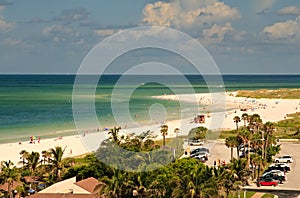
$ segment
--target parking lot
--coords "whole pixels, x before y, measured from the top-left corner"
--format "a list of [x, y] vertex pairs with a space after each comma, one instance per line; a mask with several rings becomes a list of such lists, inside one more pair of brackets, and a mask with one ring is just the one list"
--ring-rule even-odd
[[[294, 159], [294, 162], [290, 164], [291, 170], [291, 171], [286, 174], [287, 181], [285, 183], [281, 184], [277, 187], [275, 188], [283, 188], [300, 189], [300, 143], [296, 142], [279, 142], [280, 145], [281, 143], [281, 151], [279, 155], [276, 156], [287, 155], [292, 155]], [[202, 146], [210, 149], [211, 157], [209, 157], [207, 162], [206, 163], [207, 165], [212, 166], [214, 165], [214, 161], [219, 161], [217, 160], [223, 161], [224, 159], [226, 164], [229, 163], [230, 159], [230, 148], [226, 147], [224, 142], [218, 141], [212, 141], [214, 142], [209, 142]], [[235, 147], [233, 150], [233, 156], [235, 157], [237, 156]], [[197, 146], [193, 146], [192, 145], [191, 150], [192, 150], [198, 147]]]

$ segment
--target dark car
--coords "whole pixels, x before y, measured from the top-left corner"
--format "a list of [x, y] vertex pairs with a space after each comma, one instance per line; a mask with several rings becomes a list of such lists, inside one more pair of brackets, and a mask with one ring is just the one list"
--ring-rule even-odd
[[290, 171], [290, 167], [282, 163], [281, 164], [279, 163], [277, 164], [273, 164], [269, 167], [282, 167], [285, 171], [286, 172]]
[[284, 167], [278, 166], [271, 166], [264, 172], [269, 172], [273, 170], [279, 170], [285, 173], [286, 173], [286, 169]]
[[258, 183], [262, 186], [277, 186], [278, 185], [277, 181], [273, 180], [275, 179], [269, 178], [267, 178], [262, 180]]
[[200, 148], [198, 148], [194, 150], [192, 150], [190, 154], [191, 156], [195, 154], [200, 152], [204, 152], [209, 153], [209, 149], [202, 147]]
[[275, 173], [266, 173], [268, 174], [264, 174], [264, 176], [260, 177], [260, 180], [263, 180], [269, 178], [273, 179], [277, 181], [278, 181], [278, 183], [282, 184], [284, 180], [285, 182], [285, 179], [286, 181], [285, 176], [281, 176]]

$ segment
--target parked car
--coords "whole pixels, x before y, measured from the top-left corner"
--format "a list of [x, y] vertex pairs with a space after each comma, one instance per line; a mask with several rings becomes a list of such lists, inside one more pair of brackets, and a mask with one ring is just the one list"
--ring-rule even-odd
[[274, 187], [278, 185], [278, 184], [274, 179], [270, 178], [266, 178], [262, 180], [258, 183], [262, 186], [274, 186]]
[[283, 172], [286, 173], [286, 169], [284, 167], [278, 166], [271, 166], [265, 171], [268, 172], [269, 172], [273, 170], [278, 170]]
[[207, 155], [205, 154], [207, 153], [202, 154], [204, 153], [199, 153], [199, 154], [192, 157], [192, 158], [200, 160], [202, 162], [206, 162], [208, 159]]
[[283, 167], [285, 170], [287, 172], [291, 170], [289, 164], [283, 163], [274, 163], [276, 164], [271, 164], [270, 167]]
[[196, 154], [201, 152], [205, 152], [208, 153], [209, 157], [210, 156], [209, 149], [208, 149], [204, 147], [200, 147], [202, 148], [198, 148], [191, 151], [190, 154], [192, 156]]
[[260, 177], [260, 180], [265, 180], [263, 179], [271, 178], [275, 180], [279, 183], [281, 184], [282, 183], [285, 181], [286, 181], [285, 176], [281, 176], [275, 173], [270, 172], [268, 173], [267, 173]]
[[274, 162], [277, 163], [292, 163], [293, 161], [293, 160], [292, 156], [288, 155], [284, 155], [286, 156], [280, 156], [282, 157], [275, 158]]
[[198, 157], [200, 158], [196, 157], [195, 159], [197, 159], [204, 163], [208, 160], [208, 158], [204, 156], [202, 157]]
[[200, 140], [193, 140], [190, 144], [190, 146], [200, 146], [204, 145], [204, 142]]
[[263, 176], [269, 173], [275, 173], [281, 176], [285, 176], [285, 172], [278, 170], [272, 170], [268, 171], [264, 172], [265, 173], [261, 176]]
[[194, 156], [201, 155], [205, 155], [206, 157], [210, 157], [211, 156], [210, 153], [209, 153], [205, 151], [199, 151], [199, 152], [192, 154], [189, 156], [193, 158]]

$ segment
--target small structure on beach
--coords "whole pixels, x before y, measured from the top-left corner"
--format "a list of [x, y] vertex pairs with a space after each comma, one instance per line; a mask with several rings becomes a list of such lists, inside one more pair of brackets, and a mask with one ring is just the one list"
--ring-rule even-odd
[[198, 116], [194, 117], [194, 122], [197, 123], [205, 123], [205, 115], [196, 115]]

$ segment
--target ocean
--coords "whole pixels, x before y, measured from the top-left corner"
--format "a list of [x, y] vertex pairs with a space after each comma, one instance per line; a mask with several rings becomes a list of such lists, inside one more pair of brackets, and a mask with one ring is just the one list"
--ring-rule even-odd
[[[76, 134], [72, 108], [72, 94], [75, 75], [0, 75], [0, 143], [24, 140], [28, 139], [32, 135], [44, 138], [51, 137], [55, 137], [59, 135], [72, 135]], [[206, 82], [202, 76], [185, 76], [189, 83], [178, 80], [179, 76], [129, 76], [122, 80], [122, 77], [117, 75], [102, 76], [98, 83], [95, 98], [95, 106], [97, 118], [103, 127], [110, 127], [116, 124], [112, 110], [112, 93], [114, 93], [113, 101], [118, 105], [119, 116], [128, 111], [135, 122], [143, 123], [147, 124], [160, 121], [160, 108], [159, 104], [165, 107], [165, 112], [168, 120], [176, 119], [180, 118], [180, 113], [185, 111], [184, 117], [195, 115], [192, 104], [185, 104], [183, 109], [177, 101], [171, 101], [154, 99], [150, 96], [168, 94], [173, 94], [174, 90], [167, 86], [160, 83], [162, 81], [176, 89], [176, 93], [190, 93], [190, 88], [197, 93], [205, 93], [209, 91]], [[227, 91], [244, 90], [269, 89], [290, 88], [300, 88], [300, 75], [222, 75], [224, 85], [219, 82], [212, 82], [215, 89], [224, 89]], [[149, 107], [157, 107], [152, 109], [158, 118], [149, 115]], [[118, 92], [114, 92], [116, 84], [121, 80], [123, 81], [117, 87]], [[87, 79], [83, 86], [90, 86]], [[121, 123], [123, 124], [130, 127], [130, 123]]]

